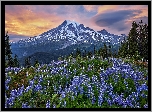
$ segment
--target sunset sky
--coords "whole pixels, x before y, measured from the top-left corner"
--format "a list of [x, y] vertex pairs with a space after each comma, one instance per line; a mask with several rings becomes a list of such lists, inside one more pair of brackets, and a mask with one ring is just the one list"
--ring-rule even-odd
[[138, 22], [142, 19], [144, 23], [148, 23], [148, 5], [6, 5], [5, 8], [5, 31], [9, 31], [10, 40], [13, 41], [17, 41], [21, 39], [25, 39], [31, 37], [36, 36], [51, 29], [56, 27], [61, 24], [65, 20], [73, 20], [77, 22], [93, 29], [96, 31], [101, 31], [99, 30], [106, 29], [108, 32], [113, 33], [119, 35], [124, 34], [128, 34], [131, 27], [132, 22], [134, 21]]

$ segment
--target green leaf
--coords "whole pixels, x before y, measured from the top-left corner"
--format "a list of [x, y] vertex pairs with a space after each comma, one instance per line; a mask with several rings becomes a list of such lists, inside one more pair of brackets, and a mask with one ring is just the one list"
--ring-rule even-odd
[[52, 101], [56, 98], [58, 94], [54, 94], [52, 97]]

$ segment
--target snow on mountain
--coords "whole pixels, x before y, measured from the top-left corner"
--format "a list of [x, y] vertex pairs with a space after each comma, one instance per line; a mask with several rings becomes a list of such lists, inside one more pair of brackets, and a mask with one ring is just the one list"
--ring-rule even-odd
[[[118, 44], [124, 40], [124, 37], [126, 37], [126, 35], [122, 34], [120, 36], [112, 34], [111, 34], [104, 29], [100, 31], [95, 31], [92, 29], [88, 27], [86, 27], [82, 24], [80, 24], [74, 21], [69, 20], [65, 20], [62, 24], [57, 27], [52, 29], [37, 36], [28, 38], [28, 39], [17, 41], [19, 42], [12, 43], [12, 48], [15, 53], [16, 51], [14, 50], [21, 48], [25, 48], [27, 49], [31, 47], [35, 47], [35, 48], [39, 47], [39, 50], [41, 47], [39, 46], [43, 46], [47, 45], [49, 48], [50, 49], [64, 49], [67, 47], [72, 45], [85, 43], [92, 44], [96, 44], [96, 43], [101, 41], [102, 42], [108, 42], [114, 44]], [[28, 53], [19, 53], [22, 55], [26, 55]], [[51, 46], [53, 42], [54, 46]]]
[[67, 24], [67, 25], [72, 24], [74, 25], [74, 27], [81, 25], [80, 24], [74, 21], [68, 20], [66, 20]]

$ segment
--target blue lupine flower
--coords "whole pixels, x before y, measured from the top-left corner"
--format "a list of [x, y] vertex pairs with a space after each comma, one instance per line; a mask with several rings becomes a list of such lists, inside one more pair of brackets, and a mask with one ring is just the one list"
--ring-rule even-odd
[[14, 103], [15, 97], [10, 97], [6, 99], [6, 101], [10, 108]]
[[51, 100], [47, 101], [46, 106], [46, 108], [50, 108], [50, 101]]
[[53, 104], [53, 108], [56, 108], [56, 104]]
[[112, 105], [112, 103], [109, 97], [107, 100], [107, 101], [110, 106]]
[[66, 101], [64, 99], [64, 103], [63, 106], [66, 107]]
[[43, 81], [43, 79], [41, 75], [39, 78], [39, 83]]
[[11, 81], [11, 77], [7, 77], [6, 82], [5, 80], [5, 85], [6, 85]]
[[142, 92], [140, 91], [148, 90], [148, 86], [145, 84], [140, 85], [142, 86], [137, 87], [137, 92]]
[[[85, 75], [81, 73], [80, 76], [74, 76], [68, 88], [67, 85], [63, 90], [60, 85], [57, 89], [54, 85], [54, 90], [58, 91], [57, 92], [57, 93], [61, 93], [61, 97], [59, 98], [63, 98], [65, 97], [67, 93], [71, 92], [72, 94], [78, 96], [76, 95], [80, 92], [82, 94], [84, 93], [81, 84], [86, 85], [88, 89], [87, 94], [88, 98], [91, 98], [93, 104], [96, 99], [94, 97], [94, 90], [93, 90], [91, 85], [94, 84], [99, 90], [100, 97], [98, 97], [98, 105], [102, 105], [103, 96], [105, 92], [113, 99], [111, 101], [108, 97], [106, 100], [107, 101], [109, 105], [113, 104], [117, 102], [117, 104], [122, 105], [125, 109], [127, 106], [132, 107], [140, 107], [139, 102], [135, 102], [139, 100], [139, 96], [146, 97], [148, 96], [144, 94], [139, 93], [141, 92], [139, 91], [148, 90], [148, 86], [145, 84], [140, 85], [137, 81], [143, 79], [143, 75], [142, 72], [134, 71], [130, 64], [122, 63], [124, 62], [120, 59], [112, 58], [110, 59], [113, 63], [113, 67], [112, 68], [108, 68], [100, 73], [100, 77], [101, 81], [99, 82], [98, 78], [94, 75], [92, 78], [92, 81]], [[131, 78], [133, 79], [136, 86], [136, 88], [137, 92], [133, 92], [125, 99], [124, 100], [123, 95], [114, 94], [113, 91], [113, 87], [111, 84], [107, 84], [104, 80], [108, 80], [108, 76], [111, 75], [116, 84], [119, 78], [117, 74], [121, 74], [124, 79], [124, 83], [126, 86], [126, 88], [128, 88], [128, 84], [125, 79], [127, 78]], [[5, 106], [6, 108], [8, 104], [8, 109], [10, 106], [14, 104], [10, 101], [13, 101], [13, 98], [15, 98], [22, 94], [23, 92], [27, 92], [31, 89], [33, 88], [36, 91], [42, 90], [42, 86], [39, 84], [38, 84], [34, 86], [34, 80], [37, 79], [38, 79], [38, 77], [34, 77], [34, 79], [30, 81], [29, 80], [29, 85], [24, 91], [24, 87], [19, 88], [16, 90], [12, 90], [10, 94], [11, 94], [10, 98], [6, 100]], [[40, 71], [44, 72], [48, 72], [50, 70], [54, 74], [59, 73], [64, 75], [68, 78], [72, 71], [69, 69], [64, 68], [68, 65], [68, 64], [65, 60], [63, 61], [53, 62], [47, 66], [47, 69], [43, 70]], [[10, 77], [5, 72], [5, 76], [8, 77], [5, 82], [5, 88], [9, 90], [9, 86], [7, 86], [10, 80]], [[4, 69], [9, 72], [10, 70], [17, 72], [18, 68], [11, 67]], [[39, 78], [39, 82], [43, 81], [43, 76], [40, 76]], [[45, 65], [41, 65], [37, 70], [39, 70]], [[62, 62], [66, 63], [66, 66], [64, 64], [64, 67], [60, 64], [64, 63]], [[51, 77], [53, 76], [47, 75], [47, 77]], [[78, 69], [74, 69], [75, 73], [77, 70]], [[23, 107], [26, 107], [25, 104], [23, 104]], [[78, 87], [78, 91], [76, 88], [76, 85]], [[146, 77], [146, 80], [148, 80], [148, 77]], [[144, 107], [147, 107], [146, 103]], [[90, 67], [93, 65], [89, 65]], [[8, 102], [10, 103], [7, 104], [7, 101]], [[45, 87], [46, 88], [45, 86], [43, 89], [43, 91]], [[47, 102], [48, 104], [50, 103], [48, 102]], [[52, 106], [55, 107], [55, 105]], [[111, 74], [116, 74], [114, 75]]]
[[38, 83], [38, 84], [34, 86], [34, 88], [35, 86], [34, 91], [38, 91], [42, 89], [42, 87], [40, 83]]
[[5, 85], [5, 90], [9, 90], [9, 86], [10, 85], [6, 86], [8, 85]]
[[142, 84], [141, 87], [142, 90], [148, 90], [148, 86], [146, 84]]
[[99, 95], [98, 98], [98, 106], [102, 106], [101, 105], [103, 101], [103, 99], [102, 95]]
[[27, 86], [25, 90], [25, 92], [28, 92], [32, 87], [31, 86]]
[[24, 91], [24, 86], [23, 84], [21, 88], [18, 88], [18, 96], [22, 95], [22, 94]]
[[145, 103], [144, 108], [148, 108], [148, 104], [146, 104]]
[[24, 103], [22, 103], [22, 108], [32, 108], [29, 106], [28, 105], [27, 101], [24, 105]]
[[17, 96], [17, 92], [19, 92], [15, 89], [16, 90], [12, 90], [10, 94], [11, 94], [12, 97], [16, 97]]
[[65, 98], [66, 94], [65, 96], [65, 92], [62, 92], [61, 96], [63, 97], [61, 98]]
[[130, 96], [126, 98], [126, 103], [128, 106], [132, 108], [133, 106], [132, 101], [128, 98], [130, 97], [131, 98], [133, 96]]
[[34, 85], [34, 79], [29, 81], [29, 85], [32, 86]]
[[74, 102], [74, 98], [75, 99], [73, 95], [72, 94], [71, 98]]

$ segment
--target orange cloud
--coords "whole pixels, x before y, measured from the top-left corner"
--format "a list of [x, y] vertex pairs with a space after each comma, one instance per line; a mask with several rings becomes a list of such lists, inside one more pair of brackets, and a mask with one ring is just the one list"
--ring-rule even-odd
[[139, 9], [143, 12], [133, 18], [138, 18], [146, 16], [147, 18], [148, 16], [148, 6], [147, 8], [143, 8]]
[[99, 6], [98, 9], [98, 14], [101, 13], [105, 12], [105, 11], [109, 12], [108, 11], [118, 10], [118, 5], [101, 5], [103, 6]]
[[[38, 35], [57, 26], [63, 22], [60, 17], [55, 14], [51, 14], [46, 12], [38, 12], [38, 13], [31, 11], [35, 9], [28, 9], [27, 7], [23, 6], [15, 6], [13, 7], [17, 7], [13, 9], [16, 11], [13, 11], [9, 10], [9, 7], [6, 11], [8, 12], [5, 12], [5, 30], [10, 32], [12, 34], [20, 34], [26, 36], [33, 36]], [[16, 10], [17, 9], [19, 10]]]

